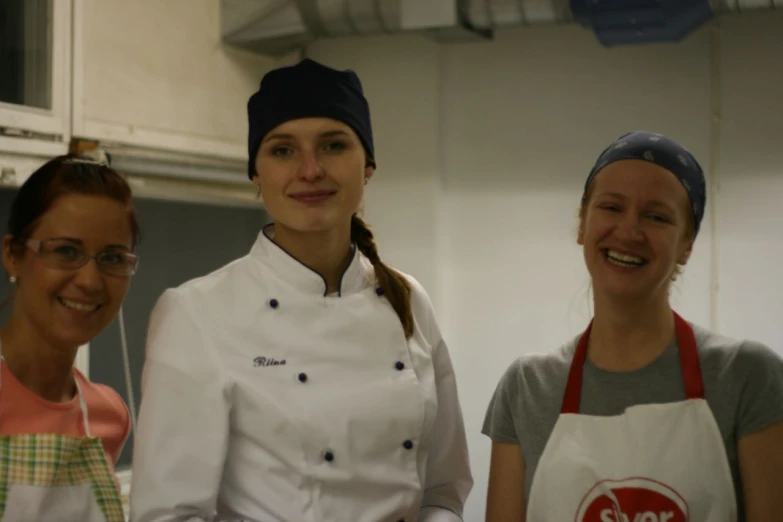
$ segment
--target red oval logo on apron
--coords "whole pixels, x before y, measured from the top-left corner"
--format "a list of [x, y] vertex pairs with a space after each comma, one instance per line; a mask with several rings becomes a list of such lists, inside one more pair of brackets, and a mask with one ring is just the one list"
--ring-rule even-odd
[[624, 480], [614, 481], [607, 480], [597, 483], [584, 498], [577, 513], [576, 522], [688, 522], [688, 510], [686, 502], [675, 490], [664, 484], [653, 480], [642, 478], [629, 478]]

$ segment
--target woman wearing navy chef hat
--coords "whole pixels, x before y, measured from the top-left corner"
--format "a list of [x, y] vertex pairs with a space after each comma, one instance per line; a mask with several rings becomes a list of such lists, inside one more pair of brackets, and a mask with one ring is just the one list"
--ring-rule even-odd
[[585, 332], [552, 353], [526, 355], [509, 366], [489, 405], [483, 430], [493, 441], [486, 521], [667, 522], [782, 521], [783, 513], [783, 360], [767, 347], [753, 341], [736, 341], [687, 322], [670, 309], [668, 287], [688, 260], [703, 217], [706, 198], [703, 171], [690, 153], [669, 138], [648, 132], [633, 132], [620, 137], [601, 154], [584, 187], [578, 236], [594, 291], [594, 316]]
[[135, 522], [218, 520], [316, 522], [458, 522], [472, 481], [454, 371], [427, 294], [415, 280], [381, 262], [371, 233], [356, 213], [375, 167], [369, 109], [358, 77], [351, 71], [338, 71], [310, 60], [269, 72], [249, 102], [249, 176], [255, 184], [274, 223], [261, 231], [249, 254], [212, 273], [164, 292], [151, 315], [135, 449], [130, 518]]

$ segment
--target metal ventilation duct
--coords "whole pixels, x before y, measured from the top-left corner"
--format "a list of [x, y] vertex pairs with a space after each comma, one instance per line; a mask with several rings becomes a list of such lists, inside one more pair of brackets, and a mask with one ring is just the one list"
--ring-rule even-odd
[[445, 42], [492, 38], [494, 29], [537, 24], [578, 22], [594, 32], [599, 40], [606, 45], [613, 45], [659, 41], [675, 41], [705, 22], [715, 14], [750, 10], [783, 8], [783, 0], [221, 0], [221, 27], [223, 42], [242, 47], [264, 54], [280, 55], [299, 49], [319, 38], [419, 32]]
[[[466, 0], [460, 3], [465, 14], [466, 23], [477, 29], [490, 30], [518, 26], [559, 23], [574, 23], [575, 19], [572, 3], [587, 3], [568, 0]], [[749, 11], [759, 9], [783, 9], [783, 0], [708, 0], [713, 12], [718, 14]], [[658, 5], [662, 3], [672, 4], [675, 9], [679, 6], [672, 0], [589, 0], [598, 10], [610, 8], [617, 10], [631, 11]], [[682, 0], [682, 3], [692, 3], [691, 0]]]
[[323, 38], [417, 32], [424, 33], [442, 41], [460, 41], [491, 37], [490, 31], [471, 28], [461, 7], [465, 0], [221, 0], [221, 28], [223, 41], [228, 44], [246, 48], [265, 54], [280, 55], [302, 47], [316, 39]]

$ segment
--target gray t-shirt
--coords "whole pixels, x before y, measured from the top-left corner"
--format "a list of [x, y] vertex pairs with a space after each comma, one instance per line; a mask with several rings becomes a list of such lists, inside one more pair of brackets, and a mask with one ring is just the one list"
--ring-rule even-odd
[[[783, 419], [783, 358], [764, 345], [749, 341], [736, 341], [692, 324], [697, 343], [707, 402], [718, 424], [724, 443], [734, 483], [740, 522], [745, 520], [737, 452], [737, 440]], [[525, 498], [529, 497], [532, 480], [541, 456], [559, 415], [570, 366], [579, 336], [552, 353], [524, 355], [511, 364], [501, 379], [488, 407], [482, 431], [495, 442], [519, 444], [525, 463]], [[686, 397], [682, 381], [677, 343], [673, 342], [661, 356], [643, 368], [630, 372], [612, 372], [600, 369], [587, 360], [584, 370], [581, 394], [580, 413], [588, 415], [619, 415], [632, 405], [683, 401]]]

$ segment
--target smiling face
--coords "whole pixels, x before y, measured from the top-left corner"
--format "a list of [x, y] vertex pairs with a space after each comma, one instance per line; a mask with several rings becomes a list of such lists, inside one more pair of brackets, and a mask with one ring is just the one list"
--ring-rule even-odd
[[[30, 247], [16, 243], [9, 234], [3, 240], [3, 262], [8, 273], [17, 278], [12, 315], [24, 321], [53, 345], [73, 347], [87, 343], [100, 333], [116, 315], [127, 293], [130, 282], [130, 277], [108, 275], [100, 271], [94, 258], [78, 269], [55, 268], [44, 253], [53, 251], [44, 248], [41, 255]], [[108, 197], [68, 194], [59, 197], [37, 223], [27, 239], [41, 240], [55, 246], [61, 256], [81, 250], [90, 255], [108, 252], [113, 253], [129, 252], [133, 244], [133, 231], [128, 207]]]
[[668, 298], [668, 287], [678, 266], [687, 264], [693, 245], [693, 222], [686, 190], [672, 173], [656, 164], [639, 160], [622, 160], [610, 164], [601, 170], [590, 186], [586, 202], [581, 211], [580, 228], [578, 242], [582, 245], [586, 264], [591, 276], [595, 293], [613, 298], [643, 300], [651, 298]]
[[283, 227], [298, 232], [325, 232], [341, 227], [349, 231], [351, 216], [357, 211], [363, 197], [365, 180], [372, 176], [374, 169], [366, 166], [367, 158], [361, 142], [353, 130], [346, 124], [328, 118], [306, 118], [288, 121], [276, 127], [265, 136], [258, 151], [255, 164], [257, 175], [252, 179], [259, 187], [266, 209], [275, 222], [278, 230]]

